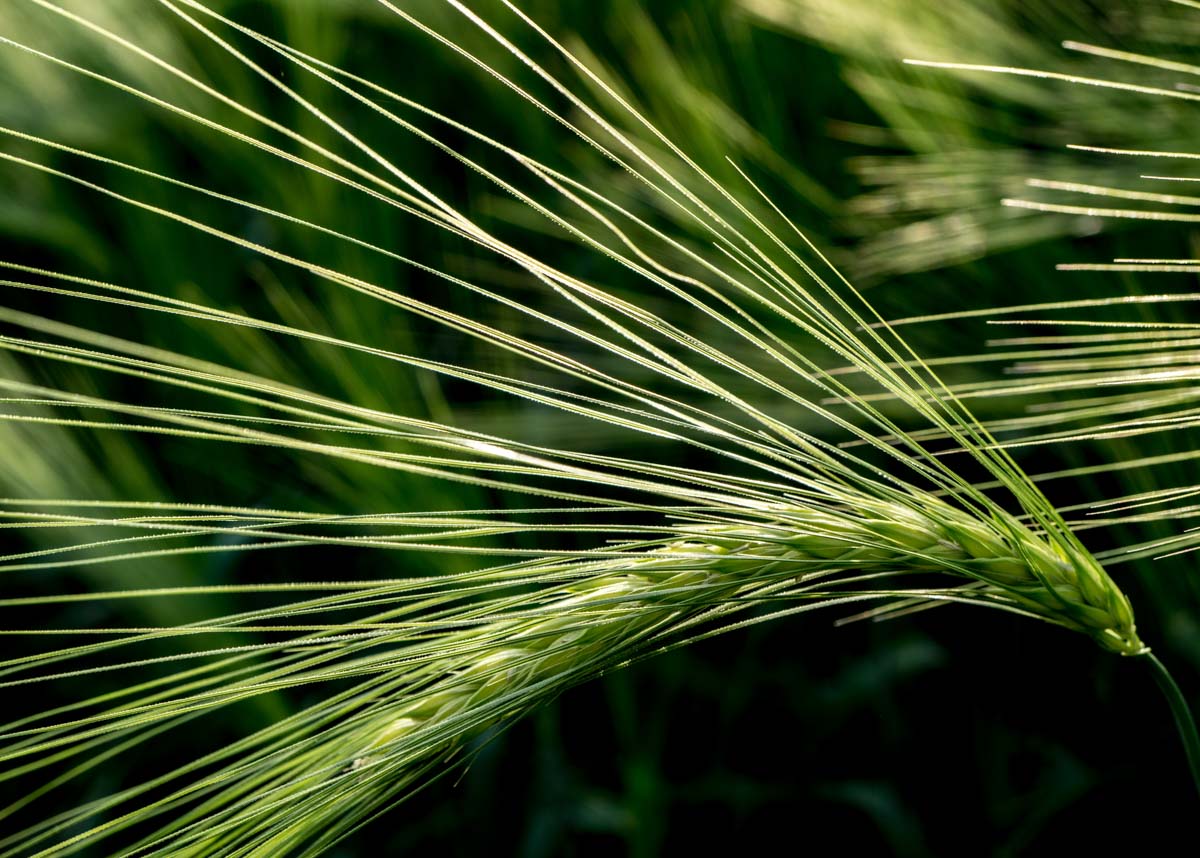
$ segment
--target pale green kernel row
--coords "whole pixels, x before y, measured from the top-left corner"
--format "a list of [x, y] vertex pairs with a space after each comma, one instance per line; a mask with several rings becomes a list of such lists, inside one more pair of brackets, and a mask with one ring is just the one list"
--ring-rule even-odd
[[505, 693], [561, 676], [567, 685], [572, 674], [587, 675], [589, 666], [601, 665], [668, 618], [733, 596], [742, 588], [756, 583], [756, 572], [794, 562], [798, 579], [824, 570], [893, 567], [914, 571], [947, 572], [982, 582], [988, 592], [1052, 621], [1088, 634], [1106, 648], [1129, 656], [1144, 653], [1127, 599], [1092, 557], [1043, 540], [1012, 518], [993, 526], [936, 499], [924, 498], [920, 510], [898, 504], [888, 509], [875, 504], [870, 517], [812, 515], [810, 530], [728, 525], [697, 527], [682, 538], [630, 560], [614, 561], [613, 571], [573, 585], [549, 609], [550, 616], [534, 621], [500, 620], [506, 627], [491, 629], [487, 638], [505, 643], [468, 665], [447, 666], [445, 677], [394, 711], [355, 766], [369, 764], [374, 754], [408, 734], [483, 705]]

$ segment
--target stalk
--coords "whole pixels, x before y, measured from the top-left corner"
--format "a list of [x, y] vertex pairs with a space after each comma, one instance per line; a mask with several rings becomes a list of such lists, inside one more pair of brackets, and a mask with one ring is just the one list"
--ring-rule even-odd
[[1166, 667], [1153, 653], [1145, 653], [1154, 669], [1154, 675], [1169, 704], [1181, 740], [1183, 744], [1189, 767], [1198, 795], [1200, 795], [1200, 735], [1186, 698]]

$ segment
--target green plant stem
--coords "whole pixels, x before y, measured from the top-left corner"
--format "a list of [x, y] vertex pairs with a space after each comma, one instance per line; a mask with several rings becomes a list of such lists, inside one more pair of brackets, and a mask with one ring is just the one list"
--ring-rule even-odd
[[1155, 676], [1167, 699], [1175, 719], [1176, 725], [1185, 749], [1190, 770], [1198, 792], [1200, 794], [1200, 734], [1198, 734], [1196, 724], [1186, 700], [1179, 687], [1163, 663], [1151, 652], [1146, 655], [1155, 668]]

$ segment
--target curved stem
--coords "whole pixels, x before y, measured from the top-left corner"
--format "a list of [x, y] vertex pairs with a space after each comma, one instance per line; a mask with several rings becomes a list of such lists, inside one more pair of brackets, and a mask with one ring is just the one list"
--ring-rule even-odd
[[1156, 679], [1168, 701], [1184, 746], [1190, 770], [1198, 791], [1200, 793], [1200, 736], [1188, 704], [1179, 687], [1163, 663], [1152, 653], [1147, 653], [1147, 657], [1154, 666]]

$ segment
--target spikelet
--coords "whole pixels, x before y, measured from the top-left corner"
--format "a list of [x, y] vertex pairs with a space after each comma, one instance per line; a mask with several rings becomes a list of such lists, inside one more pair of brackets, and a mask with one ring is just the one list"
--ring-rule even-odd
[[1092, 637], [1102, 648], [1134, 657], [1148, 651], [1138, 637], [1128, 599], [1090, 555], [1041, 538], [1009, 516], [997, 523], [985, 522], [932, 497], [925, 497], [921, 511], [895, 503], [863, 500], [871, 515], [807, 513], [807, 530], [725, 525], [699, 527], [684, 538], [632, 559], [615, 561], [609, 571], [572, 586], [546, 609], [548, 619], [499, 621], [507, 626], [489, 629], [487, 637], [500, 643], [465, 666], [448, 660], [444, 678], [398, 709], [356, 762], [363, 766], [375, 750], [450, 718], [485, 727], [467, 715], [471, 707], [482, 708], [501, 695], [523, 698], [521, 688], [542, 685], [559, 688], [571, 685], [573, 676], [592, 676], [629, 654], [656, 628], [675, 623], [714, 604], [735, 600], [782, 576], [794, 576], [798, 583], [856, 571], [942, 572], [972, 580], [982, 586], [970, 591], [972, 598], [1009, 605]]

